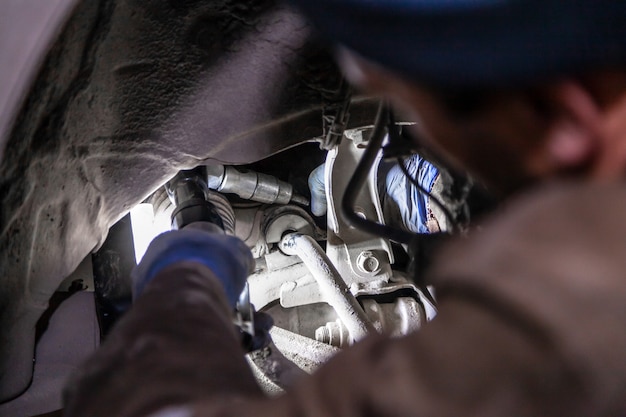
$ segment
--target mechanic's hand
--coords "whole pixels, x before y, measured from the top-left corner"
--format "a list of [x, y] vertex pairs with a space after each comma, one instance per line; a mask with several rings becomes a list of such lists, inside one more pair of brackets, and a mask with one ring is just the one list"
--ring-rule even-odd
[[211, 231], [218, 231], [209, 222], [205, 225], [194, 223], [185, 229], [167, 232], [160, 235], [153, 240], [139, 265], [132, 272], [133, 290], [133, 298], [137, 298], [143, 291], [146, 285], [163, 269], [173, 264], [184, 261], [197, 262], [206, 266], [213, 272], [224, 288], [229, 304], [234, 308], [241, 292], [243, 291], [247, 278], [253, 266], [253, 260], [250, 250], [239, 238]]

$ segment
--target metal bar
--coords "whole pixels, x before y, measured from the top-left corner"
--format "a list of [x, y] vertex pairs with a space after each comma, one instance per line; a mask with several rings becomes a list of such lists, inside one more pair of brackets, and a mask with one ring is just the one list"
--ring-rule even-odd
[[283, 237], [279, 247], [286, 254], [299, 256], [315, 278], [326, 301], [336, 310], [337, 314], [349, 331], [351, 336], [355, 340], [361, 339], [371, 332], [375, 332], [375, 328], [350, 290], [320, 246], [312, 237], [298, 233], [292, 233]]

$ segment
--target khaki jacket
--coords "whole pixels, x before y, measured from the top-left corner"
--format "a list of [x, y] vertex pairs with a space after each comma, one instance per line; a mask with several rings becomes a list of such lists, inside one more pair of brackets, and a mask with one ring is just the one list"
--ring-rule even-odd
[[66, 416], [313, 416], [327, 417], [382, 416], [458, 417], [463, 416], [626, 416], [626, 185], [588, 186], [561, 184], [518, 199], [470, 239], [456, 242], [443, 251], [432, 273], [440, 303], [438, 317], [417, 333], [396, 340], [374, 335], [340, 353], [313, 375], [302, 379], [285, 395], [267, 399], [258, 388], [245, 361], [220, 288], [206, 267], [184, 262], [162, 271], [68, 388]]

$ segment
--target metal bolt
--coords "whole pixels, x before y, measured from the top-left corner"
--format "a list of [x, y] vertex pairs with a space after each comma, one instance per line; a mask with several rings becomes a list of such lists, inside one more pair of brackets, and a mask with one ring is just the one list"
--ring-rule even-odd
[[315, 332], [315, 337], [317, 341], [323, 343], [338, 347], [343, 347], [349, 343], [349, 334], [347, 330], [342, 324], [340, 320], [337, 320], [333, 322], [329, 322], [324, 326], [317, 328]]
[[362, 251], [357, 258], [357, 267], [363, 272], [368, 274], [372, 274], [376, 273], [380, 271], [380, 263], [372, 251]]
[[329, 344], [330, 344], [331, 338], [331, 333], [329, 329], [325, 326], [322, 326], [315, 330], [315, 337], [317, 341], [322, 343]]

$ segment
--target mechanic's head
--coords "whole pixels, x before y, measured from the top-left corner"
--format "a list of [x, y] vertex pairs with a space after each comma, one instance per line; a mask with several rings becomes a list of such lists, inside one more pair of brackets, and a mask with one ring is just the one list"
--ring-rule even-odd
[[613, 179], [621, 177], [626, 169], [626, 3], [619, 0], [387, 0], [296, 0], [300, 7], [326, 36], [339, 44], [339, 61], [351, 82], [367, 91], [384, 95], [409, 112], [419, 123], [419, 136], [431, 146], [503, 191], [515, 188], [538, 179], [577, 175], [589, 178]]

